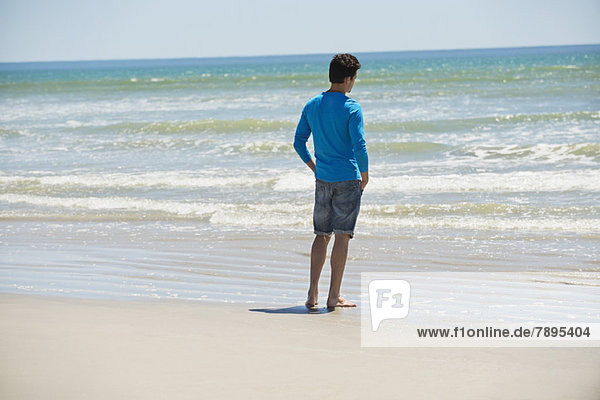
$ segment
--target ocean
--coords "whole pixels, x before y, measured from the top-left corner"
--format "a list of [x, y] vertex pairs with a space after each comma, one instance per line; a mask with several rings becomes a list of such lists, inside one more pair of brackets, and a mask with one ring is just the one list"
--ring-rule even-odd
[[[230, 58], [20, 63], [0, 63], [0, 292], [107, 298], [159, 298], [275, 304], [303, 302], [307, 285], [312, 222], [314, 178], [291, 147], [301, 108], [311, 97], [329, 88], [327, 71], [331, 54]], [[467, 271], [535, 271], [542, 276], [600, 294], [600, 45], [581, 46], [356, 54], [362, 65], [351, 96], [363, 106], [371, 180], [365, 191], [343, 289], [358, 297], [361, 271]]]

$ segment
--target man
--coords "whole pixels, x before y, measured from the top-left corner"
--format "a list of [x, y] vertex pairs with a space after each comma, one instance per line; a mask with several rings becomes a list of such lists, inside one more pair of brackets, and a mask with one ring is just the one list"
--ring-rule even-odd
[[[306, 307], [312, 310], [317, 309], [318, 299], [318, 283], [326, 257], [327, 247], [332, 235], [336, 235], [331, 257], [331, 278], [327, 304], [328, 309], [339, 307], [356, 307], [356, 305], [341, 297], [340, 290], [347, 257], [349, 241], [353, 236], [360, 205], [361, 195], [368, 182], [368, 157], [364, 134], [362, 110], [358, 102], [346, 96], [352, 89], [361, 65], [352, 54], [336, 54], [331, 61], [329, 71], [330, 89], [314, 97], [305, 105], [295, 133], [294, 147], [299, 156], [314, 173], [316, 178], [315, 201], [313, 220], [315, 237], [311, 251], [310, 283]], [[312, 132], [313, 136], [315, 161], [313, 161], [306, 144]]]

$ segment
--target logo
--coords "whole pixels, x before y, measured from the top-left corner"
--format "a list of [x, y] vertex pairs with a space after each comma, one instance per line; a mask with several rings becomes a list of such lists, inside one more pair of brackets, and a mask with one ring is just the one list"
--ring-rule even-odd
[[370, 281], [368, 286], [372, 331], [377, 331], [382, 321], [386, 319], [401, 319], [406, 317], [409, 311], [410, 285], [406, 280], [388, 279], [378, 279]]

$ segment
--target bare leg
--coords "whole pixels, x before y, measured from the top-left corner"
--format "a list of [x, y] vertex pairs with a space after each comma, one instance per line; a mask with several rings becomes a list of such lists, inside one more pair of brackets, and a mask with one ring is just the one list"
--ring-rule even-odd
[[330, 236], [320, 235], [317, 234], [312, 245], [311, 254], [310, 284], [308, 292], [308, 298], [305, 305], [309, 308], [315, 307], [318, 303], [318, 284], [323, 267], [326, 259], [326, 255], [328, 244], [331, 238]]
[[349, 239], [350, 241], [350, 235], [346, 234], [336, 234], [331, 257], [331, 279], [329, 293], [327, 303], [327, 308], [342, 307], [356, 307], [356, 304], [350, 302], [342, 298], [340, 295], [341, 284], [347, 258]]

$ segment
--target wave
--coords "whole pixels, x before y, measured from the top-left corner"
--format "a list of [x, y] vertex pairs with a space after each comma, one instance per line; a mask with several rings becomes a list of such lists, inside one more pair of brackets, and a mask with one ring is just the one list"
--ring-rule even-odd
[[544, 217], [553, 216], [596, 216], [600, 217], [600, 206], [576, 206], [566, 207], [562, 206], [544, 207], [538, 207], [530, 205], [489, 203], [481, 203], [459, 202], [461, 203], [441, 204], [401, 204], [387, 205], [369, 204], [361, 206], [361, 215], [364, 214], [374, 216], [427, 216], [450, 215], [460, 216], [477, 215], [514, 216], [521, 216], [525, 215], [530, 216]]
[[[293, 147], [292, 141], [277, 141], [261, 140], [251, 141], [244, 143], [223, 143], [213, 139], [199, 139], [191, 137], [143, 137], [122, 139], [121, 138], [111, 141], [104, 141], [81, 140], [72, 145], [53, 148], [49, 148], [48, 150], [56, 149], [65, 150], [73, 149], [77, 151], [88, 151], [97, 152], [130, 149], [142, 149], [163, 150], [167, 151], [172, 150], [196, 150], [202, 153], [220, 156], [242, 155], [249, 156], [247, 155], [265, 156], [269, 155], [284, 156], [291, 156], [295, 153]], [[312, 149], [312, 145], [308, 146]]]
[[[600, 162], [600, 143], [552, 144], [520, 145], [491, 146], [477, 145], [453, 146], [441, 143], [429, 142], [382, 142], [368, 141], [367, 146], [369, 154], [406, 156], [415, 155], [429, 155], [440, 154], [449, 163], [475, 159], [490, 162], [496, 161], [515, 160], [547, 164], [553, 164], [561, 162], [572, 162], [595, 163]], [[227, 155], [244, 154], [266, 155], [270, 154], [285, 155], [290, 155], [294, 154], [291, 137], [289, 141], [256, 140], [241, 144], [232, 143], [220, 144], [210, 142], [216, 148], [210, 152]], [[209, 142], [202, 141], [203, 148]], [[185, 143], [187, 147], [195, 143]]]
[[265, 155], [270, 154], [276, 154], [280, 155], [284, 153], [290, 155], [294, 154], [294, 150], [292, 142], [257, 141], [241, 144], [223, 144], [218, 147], [218, 151], [226, 155], [243, 154], [261, 154]]
[[86, 91], [101, 92], [110, 92], [116, 90], [135, 92], [183, 89], [213, 89], [220, 88], [233, 89], [246, 86], [263, 86], [270, 85], [292, 87], [301, 83], [305, 87], [315, 87], [321, 85], [325, 82], [321, 71], [313, 74], [307, 73], [276, 73], [272, 74], [256, 72], [215, 71], [194, 74], [166, 75], [157, 74], [150, 76], [146, 75], [142, 76], [132, 71], [129, 76], [115, 77], [98, 77], [91, 76], [86, 79], [56, 79], [32, 81], [26, 81], [0, 82], [0, 90], [9, 90], [26, 93], [30, 92], [51, 93]]
[[24, 130], [9, 129], [1, 128], [0, 126], [0, 137], [20, 136], [27, 136], [27, 134]]
[[483, 160], [512, 160], [525, 159], [535, 161], [547, 161], [553, 163], [563, 161], [592, 161], [596, 162], [600, 161], [600, 143], [579, 143], [575, 144], [547, 144], [525, 145], [495, 146], [463, 146], [452, 151], [451, 155], [473, 157]]
[[192, 137], [149, 137], [139, 136], [135, 139], [126, 139], [120, 138], [119, 140], [95, 142], [88, 140], [84, 140], [77, 145], [78, 150], [105, 151], [129, 149], [147, 149], [160, 150], [189, 149], [208, 149], [214, 142], [214, 140], [208, 139], [196, 139]]
[[[559, 171], [520, 171], [501, 173], [447, 174], [431, 175], [396, 175], [378, 176], [376, 170], [371, 171], [368, 191], [380, 194], [403, 193], [496, 193], [561, 192], [579, 191], [586, 192], [600, 192], [600, 171], [595, 169]], [[314, 180], [308, 175], [296, 172], [282, 172], [275, 183], [273, 189], [281, 192], [310, 190], [314, 185]]]
[[[1, 194], [0, 200], [12, 204], [22, 203], [40, 207], [66, 208], [65, 216], [76, 216], [85, 211], [104, 211], [103, 218], [119, 218], [132, 213], [143, 213], [138, 218], [143, 219], [149, 216], [145, 212], [154, 211], [154, 217], [174, 215], [189, 215], [202, 218], [208, 216], [223, 206], [216, 204], [195, 204], [178, 201], [139, 199], [124, 197], [56, 197], [31, 195]], [[110, 211], [116, 211], [109, 215]], [[98, 217], [97, 212], [94, 217]]]
[[[127, 124], [106, 129], [121, 129], [121, 133], [129, 132], [142, 134], [133, 136], [122, 136], [108, 140], [103, 138], [92, 140], [88, 137], [80, 140], [74, 145], [79, 149], [95, 151], [129, 149], [195, 149], [215, 155], [272, 155], [289, 156], [294, 154], [293, 145], [293, 125], [289, 123], [279, 123], [275, 121], [244, 120], [238, 122], [192, 123], [185, 125], [171, 124]], [[369, 153], [379, 155], [396, 155], [400, 156], [421, 155], [440, 155], [447, 163], [459, 163], [471, 160], [481, 160], [487, 162], [514, 160], [546, 164], [565, 162], [600, 163], [600, 143], [568, 143], [524, 145], [466, 145], [460, 146], [434, 142], [410, 141], [385, 141], [368, 140], [367, 146]], [[242, 143], [232, 140], [223, 140], [210, 136], [197, 136], [196, 133], [263, 133], [268, 131], [285, 133], [288, 140], [251, 140]], [[162, 135], [169, 133], [180, 133], [177, 135]], [[144, 132], [157, 135], [143, 135]], [[308, 144], [312, 152], [312, 142]], [[270, 137], [259, 135], [255, 137]]]
[[288, 121], [257, 119], [246, 118], [248, 119], [232, 120], [206, 119], [199, 120], [183, 121], [138, 122], [127, 122], [96, 127], [92, 130], [98, 131], [125, 134], [141, 134], [145, 133], [166, 134], [205, 133], [205, 132], [216, 133], [264, 132], [286, 131], [295, 128], [295, 124]]
[[258, 177], [242, 173], [225, 175], [209, 171], [201, 174], [193, 171], [174, 171], [172, 172], [125, 173], [90, 174], [70, 175], [14, 176], [0, 175], [0, 185], [8, 186], [13, 191], [21, 189], [30, 193], [38, 188], [41, 192], [45, 192], [52, 188], [63, 188], [67, 190], [74, 190], [78, 188], [97, 188], [101, 189], [114, 188], [187, 188], [230, 187], [265, 187], [274, 182], [277, 177]]
[[389, 218], [373, 218], [365, 221], [366, 225], [372, 227], [396, 228], [433, 229], [447, 229], [497, 231], [519, 231], [534, 232], [547, 231], [555, 232], [585, 234], [596, 234], [600, 233], [600, 219], [548, 218], [503, 218], [502, 217], [492, 218], [476, 216], [455, 216], [441, 217], [419, 217], [391, 219]]
[[[5, 193], [44, 193], [60, 191], [69, 192], [88, 189], [111, 190], [139, 188], [169, 189], [176, 188], [193, 190], [199, 188], [245, 188], [268, 189], [277, 192], [288, 192], [311, 191], [314, 186], [314, 178], [309, 174], [293, 171], [265, 169], [251, 173], [243, 170], [213, 171], [182, 171], [134, 173], [82, 174], [58, 175], [41, 173], [34, 175], [0, 175], [0, 185]], [[451, 193], [469, 192], [490, 193], [539, 192], [566, 192], [571, 191], [600, 192], [600, 171], [596, 169], [566, 171], [521, 171], [502, 173], [448, 174], [432, 175], [397, 175], [379, 176], [373, 170], [368, 191], [376, 193]]]
[[472, 192], [497, 193], [502, 192], [508, 193], [525, 192], [558, 192], [579, 191], [600, 192], [600, 170], [578, 170], [576, 171], [519, 171], [507, 173], [450, 174], [429, 176], [417, 175], [406, 175], [382, 177], [381, 178], [373, 177], [370, 189], [377, 192], [449, 193]]
[[[252, 89], [275, 88], [319, 88], [327, 85], [327, 81], [321, 69], [317, 69], [313, 72], [293, 72], [282, 70], [247, 70], [223, 70], [195, 71], [188, 73], [149, 71], [142, 72], [121, 70], [114, 75], [89, 75], [41, 77], [36, 80], [0, 81], [0, 90], [18, 93], [58, 93], [79, 92], [108, 93], [116, 91], [135, 93], [188, 90], [234, 90], [240, 88]], [[428, 70], [413, 69], [405, 70], [366, 70], [359, 75], [358, 85], [367, 89], [372, 88], [377, 89], [395, 87], [402, 87], [405, 95], [415, 94], [422, 96], [444, 96], [457, 91], [461, 93], [469, 92], [481, 94], [481, 87], [505, 90], [514, 94], [516, 90], [524, 90], [532, 95], [549, 88], [548, 82], [563, 83], [570, 83], [580, 78], [592, 83], [599, 78], [600, 72], [596, 66], [572, 65], [556, 65], [532, 68], [501, 71], [495, 69], [463, 68]], [[547, 82], [542, 86], [534, 84], [543, 76]]]
[[452, 147], [444, 144], [428, 142], [369, 142], [367, 145], [369, 153], [370, 152], [378, 153], [409, 154], [428, 153], [451, 149]]
[[474, 158], [482, 160], [523, 160], [554, 163], [564, 161], [583, 161], [600, 162], [600, 143], [549, 144], [521, 145], [506, 145], [500, 146], [476, 145], [452, 146], [440, 143], [428, 142], [369, 142], [367, 146], [371, 153], [404, 155], [411, 154], [444, 153], [449, 157], [468, 158]]
[[[6, 194], [0, 194], [0, 201], [12, 204], [22, 204], [43, 208], [23, 211], [13, 210], [0, 212], [0, 219], [38, 219], [111, 220], [127, 221], [185, 219], [199, 221], [217, 225], [237, 226], [246, 228], [256, 226], [309, 227], [312, 204], [285, 202], [250, 204], [193, 202], [122, 197], [87, 197], [83, 198]], [[413, 228], [442, 228], [488, 230], [546, 231], [586, 233], [600, 233], [600, 207], [539, 207], [499, 204], [460, 203], [456, 204], [432, 204], [370, 205], [363, 207], [360, 218], [361, 225], [368, 227]]]
[[542, 77], [555, 82], [570, 81], [578, 78], [591, 79], [597, 79], [600, 73], [598, 66], [593, 64], [567, 65], [531, 65], [526, 67], [522, 65], [510, 66], [499, 68], [491, 66], [467, 64], [441, 65], [429, 64], [420, 68], [416, 67], [408, 69], [394, 68], [375, 70], [367, 70], [361, 73], [358, 80], [361, 85], [403, 85], [407, 87], [418, 85], [431, 86], [435, 87], [468, 84], [484, 84], [493, 87], [499, 84], [506, 85], [507, 83], [528, 84], [537, 81]]
[[[109, 124], [101, 120], [102, 125], [95, 125], [91, 122], [69, 120], [60, 127], [76, 131], [112, 134], [185, 134], [208, 133], [248, 133], [288, 132], [292, 137], [297, 122], [288, 120], [250, 118], [240, 119], [218, 119], [210, 118], [206, 119], [180, 121], [124, 122]], [[373, 132], [412, 133], [439, 133], [468, 132], [486, 129], [494, 129], [509, 128], [519, 124], [560, 123], [592, 122], [600, 124], [600, 112], [582, 111], [576, 112], [537, 114], [526, 114], [491, 116], [472, 118], [429, 120], [417, 120], [366, 122], [365, 127], [366, 133]], [[18, 134], [23, 132], [16, 130], [0, 128], [0, 135]]]
[[443, 133], [459, 131], [470, 131], [487, 127], [499, 127], [511, 125], [527, 123], [554, 122], [564, 122], [589, 121], [600, 122], [600, 112], [584, 111], [577, 112], [556, 113], [534, 114], [523, 114], [490, 116], [473, 118], [455, 119], [429, 120], [417, 120], [382, 122], [372, 122], [365, 125], [365, 131], [384, 132], [394, 132]]

